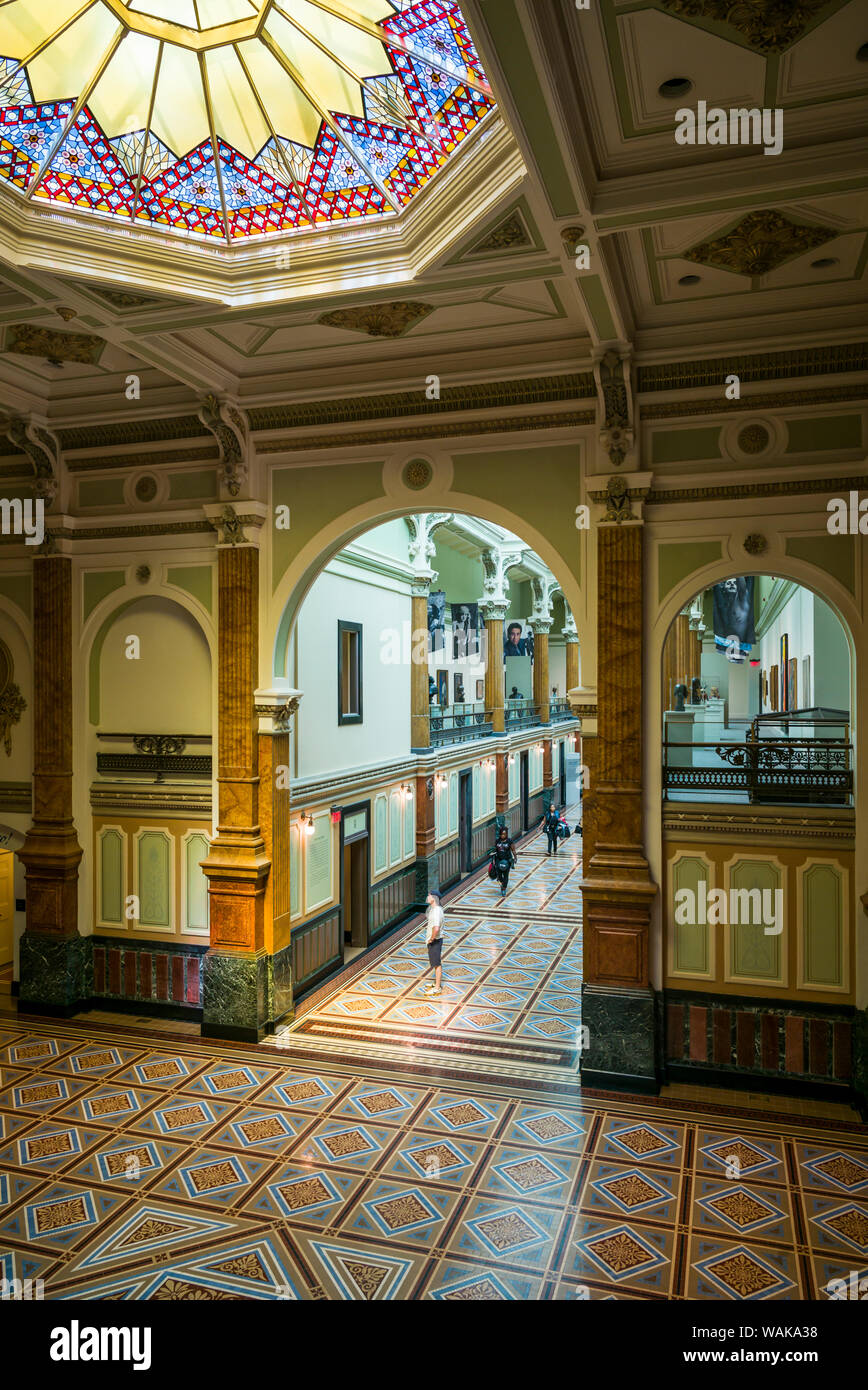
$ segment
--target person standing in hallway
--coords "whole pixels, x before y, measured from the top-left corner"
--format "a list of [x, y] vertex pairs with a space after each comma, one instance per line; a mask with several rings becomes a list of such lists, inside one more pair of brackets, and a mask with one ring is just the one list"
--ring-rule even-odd
[[559, 844], [559, 818], [554, 802], [551, 802], [548, 810], [543, 820], [542, 825], [546, 832], [547, 838], [547, 857], [557, 853]]
[[491, 853], [495, 871], [495, 877], [501, 886], [501, 896], [505, 896], [507, 888], [510, 869], [516, 863], [517, 855], [506, 827], [502, 825]]
[[439, 893], [432, 892], [427, 895], [426, 921], [427, 925], [425, 940], [428, 954], [429, 968], [434, 970], [434, 981], [425, 992], [430, 998], [441, 995], [442, 969], [441, 963], [442, 949], [442, 933], [444, 914], [441, 906]]

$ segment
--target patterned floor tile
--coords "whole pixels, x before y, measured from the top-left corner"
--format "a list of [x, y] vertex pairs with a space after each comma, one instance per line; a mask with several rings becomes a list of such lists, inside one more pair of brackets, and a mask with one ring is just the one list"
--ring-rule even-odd
[[420, 1293], [421, 1298], [443, 1301], [527, 1301], [537, 1299], [542, 1282], [541, 1277], [530, 1274], [518, 1274], [504, 1270], [446, 1260], [438, 1265]]
[[545, 1269], [549, 1264], [563, 1216], [559, 1208], [531, 1207], [518, 1201], [498, 1201], [485, 1198], [471, 1201], [463, 1213], [458, 1232], [450, 1243], [450, 1251], [456, 1254], [538, 1270]]
[[792, 1253], [754, 1243], [736, 1243], [697, 1237], [691, 1241], [687, 1295], [691, 1298], [721, 1298], [739, 1301], [784, 1300], [800, 1299], [801, 1295], [796, 1256]]
[[607, 1220], [582, 1216], [577, 1220], [570, 1242], [564, 1272], [582, 1281], [620, 1285], [646, 1292], [669, 1293], [675, 1237], [673, 1229], [659, 1229], [644, 1224], [640, 1226], [613, 1219]]

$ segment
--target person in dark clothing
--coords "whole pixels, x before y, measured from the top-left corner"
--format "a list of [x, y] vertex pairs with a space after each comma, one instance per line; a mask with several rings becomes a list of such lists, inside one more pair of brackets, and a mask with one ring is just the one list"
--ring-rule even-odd
[[559, 839], [559, 826], [560, 820], [554, 802], [552, 802], [543, 820], [542, 825], [546, 832], [547, 838], [547, 855], [550, 856], [558, 851]]
[[501, 887], [501, 897], [506, 894], [510, 870], [517, 860], [517, 855], [507, 829], [504, 825], [500, 830], [491, 853], [491, 857], [495, 867], [495, 876]]

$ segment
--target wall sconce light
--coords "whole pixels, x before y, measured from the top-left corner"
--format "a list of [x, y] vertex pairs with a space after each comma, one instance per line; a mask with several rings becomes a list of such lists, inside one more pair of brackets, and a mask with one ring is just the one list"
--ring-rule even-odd
[[301, 826], [304, 834], [309, 836], [314, 834], [315, 829], [312, 815], [308, 815], [307, 811], [302, 811], [301, 816]]
[[446, 776], [442, 774], [437, 774], [436, 779], [436, 784], [439, 786], [446, 786], [448, 780]]
[[508, 757], [508, 765], [510, 766], [514, 765], [515, 761], [515, 755], [511, 753]]
[[413, 795], [413, 788], [408, 784], [401, 786], [400, 790], [405, 800], [410, 800]]

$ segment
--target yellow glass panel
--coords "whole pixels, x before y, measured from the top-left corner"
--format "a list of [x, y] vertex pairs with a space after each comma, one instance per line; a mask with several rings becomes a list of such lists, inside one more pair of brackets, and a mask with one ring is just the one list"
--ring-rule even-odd
[[164, 48], [151, 127], [153, 133], [181, 157], [209, 137], [210, 131], [198, 60], [193, 51], [167, 44]]
[[[347, 22], [343, 22], [319, 9], [307, 0], [279, 0], [280, 6], [291, 18], [296, 19], [301, 26], [328, 49], [337, 54], [354, 72], [363, 77], [381, 74], [391, 69], [381, 42]], [[395, 13], [389, 9], [385, 13]], [[293, 56], [290, 48], [288, 55]]]
[[[14, 4], [3, 9], [0, 13], [0, 33], [2, 37], [0, 48], [4, 56], [23, 58], [35, 49], [39, 43], [62, 27], [82, 6], [82, 0], [17, 0]], [[67, 97], [71, 92], [67, 91], [62, 94]]]
[[270, 138], [270, 133], [260, 111], [234, 49], [225, 47], [207, 51], [206, 60], [211, 98], [216, 128], [222, 137], [249, 158], [253, 158]]
[[77, 97], [91, 77], [113, 36], [122, 27], [114, 16], [101, 5], [93, 6], [29, 65], [27, 69], [35, 102], [45, 102]]
[[320, 126], [320, 116], [308, 100], [291, 80], [277, 61], [257, 39], [238, 44], [239, 51], [242, 55], [277, 133], [302, 144], [313, 146]]
[[219, 25], [247, 19], [255, 18], [259, 8], [249, 0], [197, 0], [197, 7], [199, 18], [199, 26], [202, 30]]
[[159, 44], [157, 40], [130, 32], [112, 59], [88, 102], [90, 109], [109, 138], [145, 128], [155, 76]]
[[344, 73], [331, 57], [324, 53], [279, 15], [272, 12], [266, 23], [266, 30], [287, 56], [294, 70], [299, 73], [306, 91], [328, 112], [336, 111], [362, 117], [364, 113], [361, 86]]
[[155, 18], [167, 20], [197, 30], [199, 27], [193, 0], [134, 0], [129, 6], [131, 11]]

